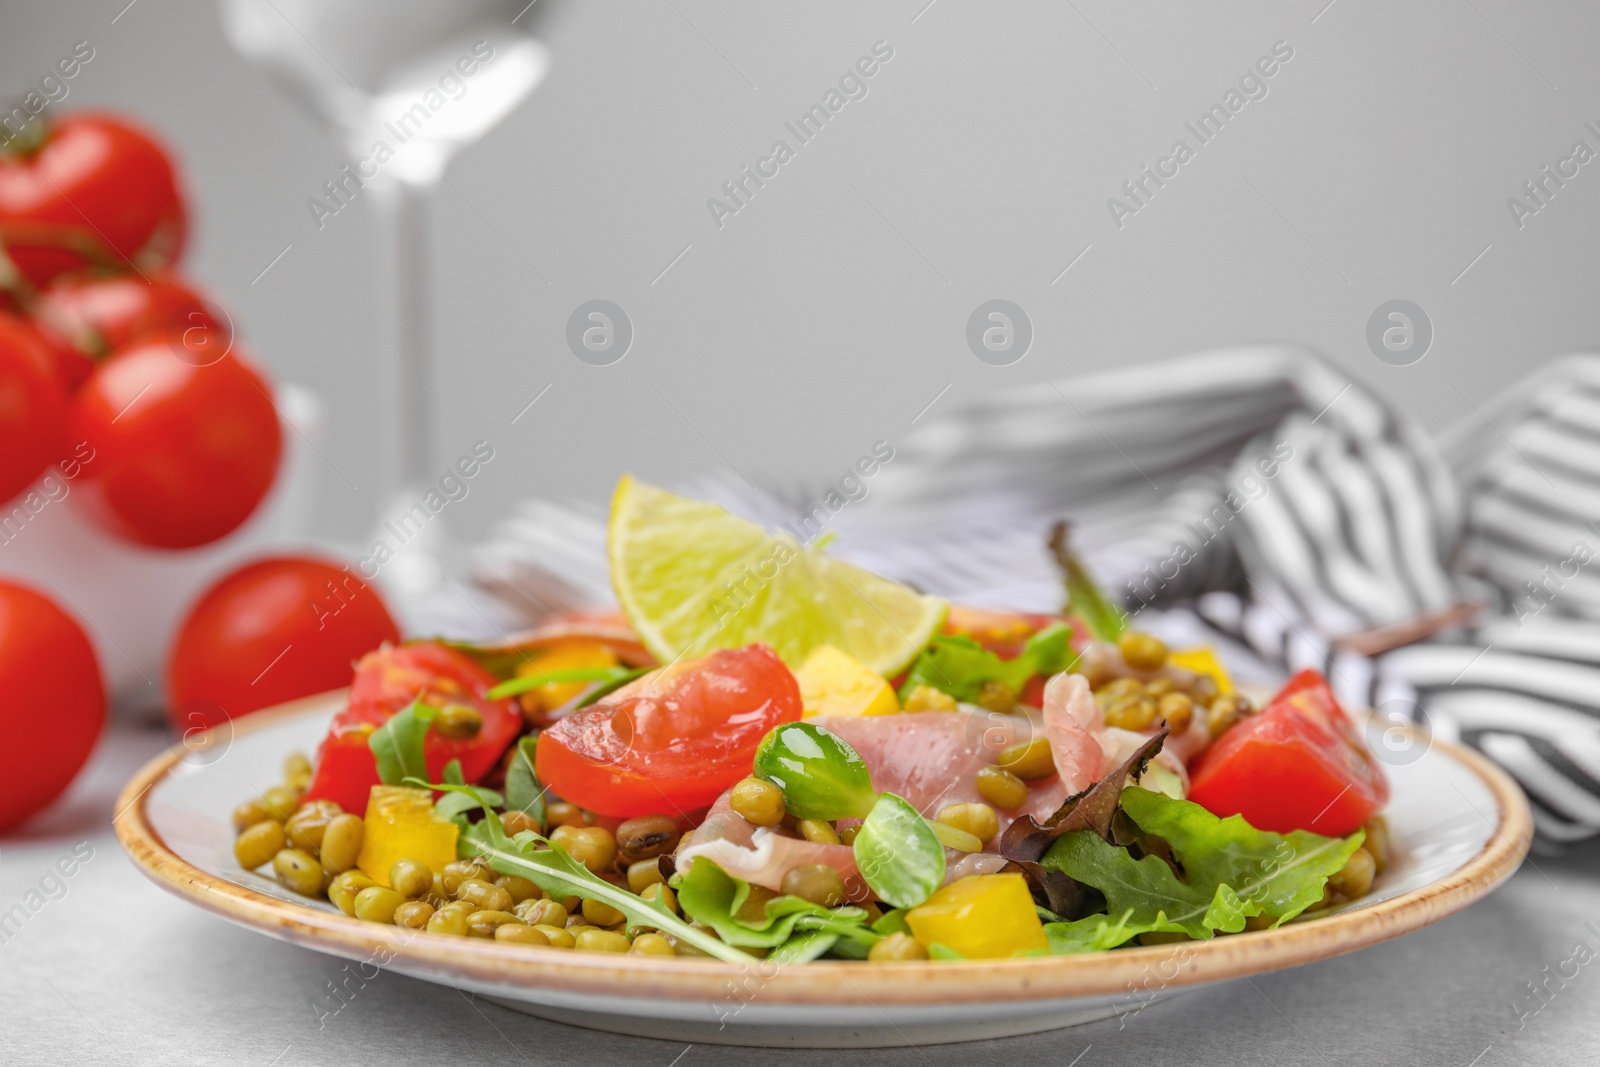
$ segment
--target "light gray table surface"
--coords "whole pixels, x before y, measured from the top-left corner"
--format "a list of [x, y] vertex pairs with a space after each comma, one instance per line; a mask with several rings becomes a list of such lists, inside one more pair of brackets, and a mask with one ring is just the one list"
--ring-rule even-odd
[[[158, 889], [135, 869], [108, 830], [120, 783], [170, 740], [163, 731], [118, 725], [103, 741], [89, 769], [63, 801], [23, 830], [0, 840], [0, 913], [26, 897], [65, 855], [93, 850], [68, 879], [44, 884], [55, 895], [13, 934], [0, 931], [0, 1065], [161, 1064], [284, 1067], [317, 1064], [634, 1064], [685, 1067], [751, 1063], [944, 1065], [994, 1062], [1085, 1067], [1119, 1064], [1349, 1065], [1386, 1063], [1473, 1067], [1600, 1062], [1600, 848], [1535, 858], [1496, 893], [1465, 912], [1401, 940], [1325, 962], [1182, 995], [1127, 1018], [1021, 1038], [965, 1044], [865, 1051], [740, 1049], [615, 1036], [527, 1017], [441, 986], [386, 973], [370, 981], [336, 1016], [317, 1018], [341, 961], [237, 928]], [[1544, 982], [1545, 1000], [1533, 1000], [1528, 982]]]

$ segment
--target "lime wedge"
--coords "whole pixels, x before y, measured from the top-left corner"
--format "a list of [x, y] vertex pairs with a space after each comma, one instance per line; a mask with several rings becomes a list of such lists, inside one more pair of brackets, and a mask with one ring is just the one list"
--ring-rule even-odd
[[791, 668], [798, 668], [815, 648], [829, 644], [888, 678], [903, 670], [941, 629], [949, 604], [799, 544], [790, 534], [770, 532], [713, 504], [679, 496], [624, 475], [613, 496], [608, 531], [608, 551], [612, 581], [622, 609], [646, 648], [661, 661], [757, 642], [768, 643]]

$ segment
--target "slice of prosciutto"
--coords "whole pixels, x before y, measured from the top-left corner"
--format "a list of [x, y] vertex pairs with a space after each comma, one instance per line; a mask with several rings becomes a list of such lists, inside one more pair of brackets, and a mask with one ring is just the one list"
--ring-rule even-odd
[[[855, 748], [869, 767], [874, 789], [899, 795], [930, 818], [948, 804], [983, 802], [975, 782], [978, 769], [995, 763], [1001, 750], [1041, 734], [1048, 738], [1058, 776], [1030, 783], [1028, 799], [1018, 810], [1002, 813], [1007, 819], [1025, 813], [1041, 820], [1054, 812], [1068, 796], [1085, 789], [1122, 761], [1149, 736], [1107, 727], [1084, 677], [1065, 673], [1054, 676], [1045, 688], [1043, 714], [1037, 719], [976, 709], [947, 712], [936, 711], [867, 717], [816, 717], [806, 720], [833, 732]], [[675, 862], [685, 870], [696, 856], [705, 856], [736, 877], [777, 891], [785, 873], [797, 866], [822, 863], [835, 869], [845, 883], [848, 898], [858, 900], [870, 895], [857, 870], [850, 846], [813, 843], [781, 831], [755, 827], [732, 810], [727, 792], [716, 801], [704, 822], [676, 853]], [[970, 855], [947, 849], [947, 880], [998, 870], [1006, 861], [990, 851]], [[1172, 756], [1163, 760], [1184, 777], [1183, 761]]]

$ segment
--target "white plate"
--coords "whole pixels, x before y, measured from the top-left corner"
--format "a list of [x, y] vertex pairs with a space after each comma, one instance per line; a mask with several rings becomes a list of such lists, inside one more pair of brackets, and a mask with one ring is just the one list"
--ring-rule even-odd
[[893, 964], [823, 961], [780, 968], [761, 962], [743, 968], [714, 961], [575, 953], [435, 936], [358, 921], [237, 867], [229, 815], [239, 802], [278, 782], [287, 753], [313, 751], [345, 694], [338, 691], [258, 714], [154, 760], [130, 783], [120, 803], [115, 831], [135, 862], [161, 886], [227, 919], [308, 948], [475, 992], [535, 1015], [598, 1029], [694, 1042], [810, 1047], [870, 1047], [980, 1039], [1052, 1029], [1137, 1010], [1152, 999], [1207, 984], [1298, 965], [1388, 940], [1443, 918], [1486, 894], [1513, 872], [1527, 850], [1532, 828], [1526, 801], [1508, 777], [1472, 751], [1418, 737], [1387, 765], [1394, 794], [1387, 810], [1395, 856], [1369, 896], [1330, 915], [1268, 931], [1073, 957]]

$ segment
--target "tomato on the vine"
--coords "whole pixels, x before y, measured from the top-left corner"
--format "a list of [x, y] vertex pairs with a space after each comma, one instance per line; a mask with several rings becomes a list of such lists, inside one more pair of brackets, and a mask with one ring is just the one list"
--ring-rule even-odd
[[540, 735], [535, 758], [538, 779], [563, 799], [592, 812], [624, 818], [659, 813], [674, 815], [708, 807], [720, 794], [749, 773], [756, 748], [773, 726], [801, 719], [802, 701], [796, 678], [768, 645], [755, 644], [740, 648], [715, 651], [699, 659], [676, 663], [635, 681], [589, 707], [571, 713]]
[[41, 128], [35, 142], [19, 153], [0, 154], [0, 239], [12, 261], [29, 282], [39, 288], [60, 274], [92, 266], [126, 270], [131, 265], [147, 270], [177, 261], [186, 237], [186, 209], [168, 152], [153, 136], [121, 117], [95, 113], [73, 113]]
[[419, 642], [376, 650], [363, 657], [357, 665], [346, 707], [336, 715], [316, 757], [313, 780], [302, 801], [330, 798], [352, 813], [364, 813], [370, 787], [380, 783], [375, 759], [367, 743], [372, 731], [417, 699], [438, 709], [452, 703], [464, 704], [477, 711], [482, 721], [478, 732], [470, 738], [450, 739], [429, 728], [423, 745], [427, 771], [436, 782], [448, 762], [458, 759], [466, 782], [477, 782], [493, 768], [522, 727], [521, 715], [510, 700], [487, 700], [486, 693], [497, 684], [497, 679], [465, 654], [436, 642]]
[[211, 542], [233, 531], [253, 513], [272, 485], [282, 456], [282, 429], [266, 383], [237, 350], [205, 366], [195, 364], [158, 339], [134, 343], [98, 366], [73, 399], [73, 439], [88, 442], [97, 458], [83, 469], [84, 497], [96, 519], [114, 533], [140, 543], [162, 548], [187, 548]]
[[208, 726], [269, 706], [348, 685], [353, 663], [365, 654], [399, 639], [399, 631], [375, 589], [338, 565], [316, 559], [290, 557], [261, 559], [238, 568], [210, 587], [196, 602], [181, 625], [168, 660], [169, 717], [180, 730], [196, 724]]
[[67, 399], [65, 389], [56, 372], [52, 354], [40, 338], [22, 321], [0, 312], [0, 504], [27, 488], [64, 451]]
[[233, 332], [228, 316], [190, 284], [170, 272], [160, 271], [145, 275], [68, 275], [58, 278], [32, 302], [32, 313], [45, 335], [73, 357], [62, 360], [70, 388], [78, 386], [93, 368], [93, 360], [113, 353], [136, 341], [160, 337], [183, 359], [202, 366], [224, 357], [233, 345]]
[[91, 753], [105, 718], [106, 698], [94, 650], [78, 623], [48, 598], [31, 589], [0, 580], [0, 693], [0, 730], [10, 757], [0, 778], [0, 833], [6, 832], [50, 804], [68, 787]]

